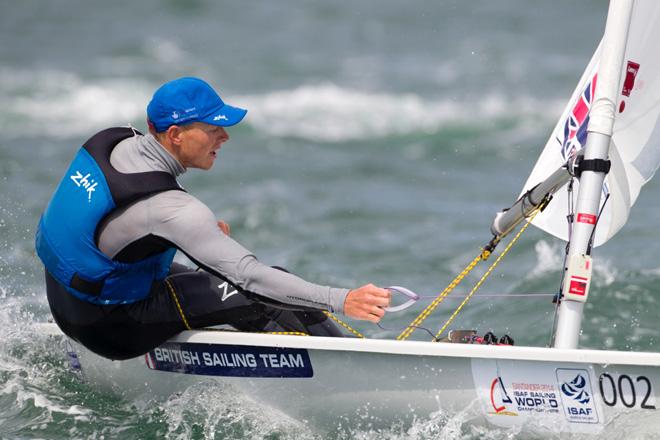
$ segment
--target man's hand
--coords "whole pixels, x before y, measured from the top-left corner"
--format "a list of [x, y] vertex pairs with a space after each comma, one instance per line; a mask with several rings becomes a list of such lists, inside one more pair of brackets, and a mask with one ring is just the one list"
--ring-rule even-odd
[[351, 290], [346, 297], [344, 305], [344, 314], [349, 317], [362, 320], [366, 320], [377, 323], [385, 314], [384, 308], [388, 307], [390, 303], [390, 298], [391, 294], [389, 290], [377, 287], [372, 284], [368, 284], [357, 289]]
[[218, 227], [222, 230], [225, 235], [229, 236], [230, 234], [230, 227], [228, 224], [221, 220], [220, 219], [217, 223]]

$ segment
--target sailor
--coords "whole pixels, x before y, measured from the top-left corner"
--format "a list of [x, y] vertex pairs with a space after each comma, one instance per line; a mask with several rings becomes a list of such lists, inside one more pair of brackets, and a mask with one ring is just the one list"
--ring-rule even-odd
[[[211, 169], [222, 145], [230, 139], [226, 128], [239, 123], [248, 111], [224, 103], [210, 85], [199, 78], [183, 77], [164, 84], [154, 94], [147, 108], [148, 134], [143, 135], [130, 127], [110, 128], [93, 135], [77, 153], [42, 215], [36, 236], [36, 250], [45, 267], [48, 300], [54, 319], [63, 332], [99, 355], [112, 359], [125, 359], [141, 355], [183, 330], [226, 324], [243, 331], [298, 331], [329, 336], [340, 336], [340, 332], [322, 311], [341, 313], [352, 318], [379, 322], [389, 301], [390, 291], [368, 284], [352, 290], [313, 284], [283, 270], [263, 264], [251, 252], [230, 237], [229, 225], [217, 220], [209, 208], [179, 185], [176, 178], [190, 168]], [[199, 267], [197, 271], [172, 261], [178, 249]]]

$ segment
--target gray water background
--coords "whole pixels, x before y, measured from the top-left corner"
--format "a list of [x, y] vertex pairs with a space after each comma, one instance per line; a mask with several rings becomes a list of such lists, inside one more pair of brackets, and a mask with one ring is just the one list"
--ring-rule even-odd
[[[70, 379], [58, 347], [52, 347], [32, 326], [49, 318], [42, 269], [33, 251], [33, 234], [40, 214], [74, 152], [92, 133], [112, 125], [131, 123], [144, 131], [144, 109], [155, 87], [178, 76], [197, 75], [211, 82], [229, 103], [250, 109], [246, 121], [232, 130], [211, 172], [190, 171], [181, 182], [232, 226], [232, 235], [266, 263], [284, 266], [311, 281], [350, 288], [366, 283], [404, 285], [426, 296], [417, 309], [386, 317], [383, 330], [366, 323], [348, 321], [368, 336], [393, 338], [477, 253], [490, 237], [488, 228], [495, 212], [513, 202], [602, 34], [607, 6], [606, 1], [363, 1], [305, 2], [147, 1], [1, 1], [0, 21], [0, 381], [0, 438], [318, 438], [319, 433], [219, 388], [192, 391], [164, 402], [133, 402]], [[603, 349], [658, 351], [657, 296], [660, 268], [657, 252], [658, 182], [646, 185], [624, 230], [597, 251], [592, 293], [586, 308], [581, 346]], [[512, 335], [518, 345], [544, 346], [548, 341], [554, 310], [548, 297], [500, 298], [477, 296], [451, 326]], [[481, 289], [481, 295], [556, 292], [565, 244], [531, 228]], [[410, 429], [374, 433], [363, 427], [347, 427], [338, 436], [348, 438], [516, 438], [508, 432], [479, 433], [450, 416], [418, 423]], [[434, 333], [460, 301], [448, 299], [425, 324]], [[479, 268], [456, 293], [463, 296], [484, 271]]]

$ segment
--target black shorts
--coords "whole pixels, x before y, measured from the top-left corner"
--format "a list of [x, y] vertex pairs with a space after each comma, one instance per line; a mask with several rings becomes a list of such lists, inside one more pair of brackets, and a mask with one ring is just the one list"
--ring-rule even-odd
[[226, 285], [224, 281], [204, 271], [194, 271], [182, 265], [174, 263], [169, 276], [165, 280], [154, 283], [149, 296], [145, 299], [131, 304], [97, 305], [77, 298], [69, 293], [46, 270], [46, 281], [48, 301], [55, 321], [65, 334], [94, 352], [109, 359], [122, 360], [142, 355], [183, 330], [227, 324], [241, 331], [279, 331], [300, 332], [320, 336], [344, 336], [337, 326], [321, 311], [285, 305]]

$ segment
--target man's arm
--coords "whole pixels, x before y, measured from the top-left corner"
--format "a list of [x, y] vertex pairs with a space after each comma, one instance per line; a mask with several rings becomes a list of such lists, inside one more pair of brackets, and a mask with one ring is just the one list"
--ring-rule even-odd
[[369, 284], [353, 291], [310, 283], [294, 275], [263, 264], [249, 251], [222, 231], [212, 211], [198, 199], [183, 191], [167, 191], [137, 202], [127, 208], [115, 213], [103, 224], [99, 237], [99, 248], [112, 258], [132, 242], [151, 234], [172, 243], [201, 267], [243, 289], [282, 302], [338, 312], [359, 319], [365, 319], [377, 322], [383, 314], [382, 308], [389, 302], [389, 292]]
[[348, 290], [328, 287], [308, 282], [292, 274], [281, 271], [261, 263], [253, 253], [222, 232], [212, 211], [200, 201], [189, 194], [177, 191], [173, 191], [153, 196], [150, 211], [153, 234], [170, 241], [194, 261], [207, 270], [227, 280], [243, 289], [284, 303], [295, 304], [334, 311], [343, 312], [344, 303]]
[[[367, 320], [374, 322], [379, 322], [384, 315], [384, 308], [389, 305], [390, 293], [386, 290], [373, 285], [369, 284], [357, 289], [349, 291], [344, 302], [344, 314], [353, 318]], [[226, 222], [219, 220], [217, 224], [221, 231], [228, 236], [230, 235], [230, 227]]]
[[[298, 277], [273, 269], [260, 263], [253, 254], [228, 237], [229, 230], [226, 224], [217, 224], [213, 214], [204, 204], [189, 194], [179, 191], [168, 191], [136, 202], [130, 206], [114, 212], [100, 225], [98, 245], [102, 252], [113, 258], [136, 241], [152, 235], [162, 238], [176, 245], [190, 257], [211, 272], [234, 283], [243, 288], [279, 301], [305, 305], [316, 304], [318, 308], [341, 312], [355, 318], [377, 321], [382, 317], [385, 298], [389, 303], [389, 291], [370, 285], [363, 286], [350, 292], [345, 289], [338, 289], [306, 282]], [[151, 135], [128, 138], [116, 147], [111, 156], [111, 164], [121, 172], [128, 173], [158, 170], [168, 172], [176, 177], [186, 169], [151, 136]]]

